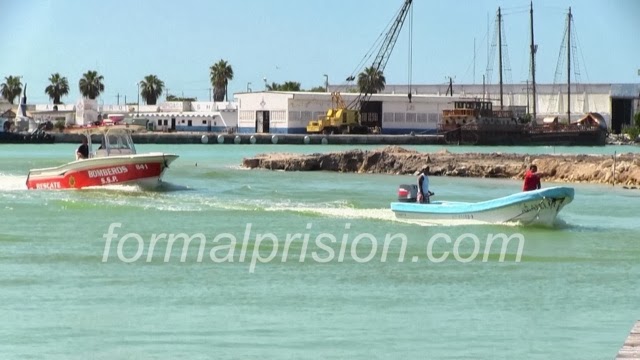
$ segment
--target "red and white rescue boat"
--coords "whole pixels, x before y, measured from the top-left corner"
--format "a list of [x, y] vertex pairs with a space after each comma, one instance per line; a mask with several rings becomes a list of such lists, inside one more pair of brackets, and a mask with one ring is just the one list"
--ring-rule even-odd
[[[117, 184], [130, 184], [139, 185], [146, 188], [151, 188], [159, 185], [163, 174], [171, 162], [178, 158], [178, 155], [157, 152], [151, 153], [137, 154], [134, 144], [131, 138], [131, 132], [144, 127], [125, 125], [114, 125], [80, 129], [76, 130], [86, 135], [90, 158], [78, 160], [56, 167], [30, 170], [26, 183], [28, 189], [42, 189], [46, 190], [80, 188]], [[101, 137], [101, 144], [98, 150], [92, 151], [92, 135]]]

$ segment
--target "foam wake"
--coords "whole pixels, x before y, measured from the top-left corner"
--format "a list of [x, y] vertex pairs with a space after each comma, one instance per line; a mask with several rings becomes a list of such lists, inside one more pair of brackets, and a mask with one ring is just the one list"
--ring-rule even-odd
[[27, 189], [26, 185], [26, 181], [27, 177], [26, 176], [12, 175], [8, 175], [0, 173], [0, 191], [8, 191], [25, 190]]

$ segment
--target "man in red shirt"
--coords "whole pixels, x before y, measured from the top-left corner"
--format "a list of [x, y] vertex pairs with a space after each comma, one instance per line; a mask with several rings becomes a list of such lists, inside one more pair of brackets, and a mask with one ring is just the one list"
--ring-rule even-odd
[[524, 179], [523, 191], [527, 191], [536, 190], [541, 188], [540, 177], [544, 174], [540, 173], [537, 173], [537, 165], [530, 165], [529, 170], [527, 170], [525, 174]]

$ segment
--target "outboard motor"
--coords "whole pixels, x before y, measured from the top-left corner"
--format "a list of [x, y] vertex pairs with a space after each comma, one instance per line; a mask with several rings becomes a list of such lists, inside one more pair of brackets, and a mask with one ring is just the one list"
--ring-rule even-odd
[[403, 184], [399, 186], [398, 191], [398, 201], [401, 202], [416, 202], [417, 200], [418, 190], [418, 186], [415, 184]]

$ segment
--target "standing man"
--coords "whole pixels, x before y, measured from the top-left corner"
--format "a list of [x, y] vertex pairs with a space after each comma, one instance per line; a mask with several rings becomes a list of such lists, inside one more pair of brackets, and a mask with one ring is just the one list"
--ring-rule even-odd
[[86, 136], [83, 136], [82, 141], [82, 143], [78, 148], [76, 152], [76, 160], [87, 159], [89, 158], [89, 151], [88, 144]]
[[422, 169], [422, 170], [418, 177], [417, 181], [418, 189], [417, 202], [420, 203], [426, 203], [426, 204], [430, 203], [430, 195], [433, 195], [429, 190], [429, 179], [428, 175], [429, 171], [429, 167], [427, 166]]
[[523, 191], [529, 191], [536, 190], [541, 188], [540, 178], [545, 174], [541, 173], [537, 173], [537, 166], [532, 164], [526, 172], [524, 178]]

